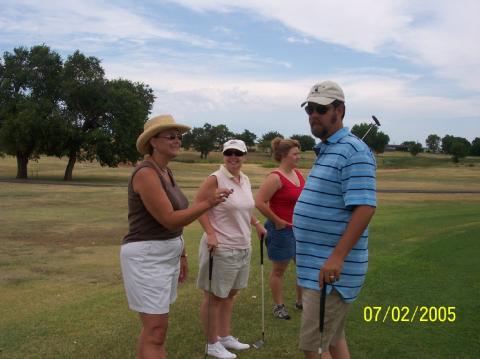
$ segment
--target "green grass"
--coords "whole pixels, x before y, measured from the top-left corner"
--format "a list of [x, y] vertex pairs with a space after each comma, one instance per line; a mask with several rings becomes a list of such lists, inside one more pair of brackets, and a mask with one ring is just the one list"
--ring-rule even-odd
[[[140, 325], [136, 314], [128, 310], [122, 284], [118, 259], [120, 242], [127, 229], [126, 187], [122, 185], [110, 188], [96, 187], [6, 183], [0, 184], [2, 242], [0, 253], [0, 358], [134, 358], [135, 344]], [[378, 209], [371, 226], [369, 271], [366, 284], [359, 298], [353, 305], [347, 329], [348, 339], [353, 358], [476, 358], [480, 350], [479, 262], [480, 194], [456, 195], [380, 194]], [[190, 265], [190, 278], [179, 290], [179, 298], [172, 308], [167, 344], [169, 358], [202, 358], [203, 338], [197, 316], [202, 294], [195, 287], [198, 242], [202, 231], [197, 222], [186, 228], [185, 235]], [[440, 167], [379, 171], [379, 186], [392, 188], [402, 183], [421, 188], [477, 188], [480, 176], [477, 167]], [[262, 350], [240, 353], [239, 358], [302, 358], [297, 346], [300, 314], [292, 309], [292, 321], [275, 320], [271, 314], [271, 297], [267, 289], [266, 345]], [[258, 241], [253, 237], [254, 249], [249, 287], [241, 292], [235, 305], [233, 333], [249, 343], [260, 339], [260, 274]], [[453, 323], [422, 323], [364, 322], [363, 310], [366, 305], [386, 306], [456, 306], [457, 320]], [[83, 168], [79, 165], [78, 174], [85, 182], [93, 181], [89, 175], [106, 183], [120, 184], [127, 179], [131, 168], [105, 169], [93, 165]], [[217, 164], [192, 164], [175, 162], [172, 166], [180, 183], [196, 186]], [[291, 308], [294, 301], [294, 273], [291, 267], [286, 276], [286, 304]], [[268, 170], [252, 163], [244, 169], [258, 185]], [[44, 164], [46, 174], [57, 171], [65, 162], [49, 158]], [[0, 160], [0, 176], [10, 176], [11, 170], [9, 159]], [[196, 188], [186, 189], [188, 197], [193, 198]], [[271, 267], [267, 260], [266, 274]]]
[[[371, 228], [370, 255], [370, 266], [365, 288], [352, 315], [351, 330], [359, 334], [350, 342], [358, 344], [359, 357], [382, 358], [389, 356], [407, 358], [474, 358], [480, 349], [478, 338], [479, 305], [477, 295], [480, 291], [478, 276], [480, 266], [478, 260], [480, 245], [477, 234], [480, 223], [478, 216], [479, 202], [461, 202], [451, 203], [447, 205], [430, 200], [428, 203], [403, 203], [399, 202], [385, 203], [379, 209]], [[392, 323], [364, 323], [363, 318], [363, 309], [365, 305], [388, 306], [407, 306], [413, 309], [417, 306], [456, 306], [457, 320], [453, 323]], [[366, 343], [376, 341], [378, 345], [369, 347]]]

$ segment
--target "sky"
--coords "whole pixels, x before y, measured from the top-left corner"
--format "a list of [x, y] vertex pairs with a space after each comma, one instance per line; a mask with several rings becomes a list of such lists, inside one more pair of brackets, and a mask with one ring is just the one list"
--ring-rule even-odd
[[247, 129], [259, 135], [274, 130], [288, 136], [295, 134], [310, 134], [307, 116], [301, 106], [313, 84], [326, 80], [333, 80], [342, 86], [346, 99], [346, 114], [344, 125], [349, 127], [364, 122], [370, 122], [373, 114], [381, 121], [381, 131], [389, 135], [391, 144], [399, 144], [404, 141], [417, 141], [423, 143], [429, 134], [462, 136], [470, 140], [480, 136], [480, 23], [480, 0], [312, 0], [176, 0], [102, 1], [0, 0], [0, 50], [12, 52], [15, 47], [46, 44], [59, 53], [64, 60], [77, 49], [86, 55], [100, 58], [108, 78], [123, 78], [148, 84], [154, 91], [156, 98], [151, 115], [170, 113], [179, 122], [198, 127], [207, 122], [214, 125], [225, 124], [235, 133]]

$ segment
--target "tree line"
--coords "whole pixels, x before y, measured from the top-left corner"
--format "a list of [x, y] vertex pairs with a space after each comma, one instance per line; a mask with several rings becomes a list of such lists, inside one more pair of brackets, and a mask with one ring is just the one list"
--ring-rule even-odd
[[[446, 135], [442, 138], [435, 134], [431, 134], [425, 139], [426, 147], [426, 151], [433, 153], [444, 153], [452, 156], [453, 162], [458, 162], [463, 158], [467, 156], [480, 156], [480, 138], [476, 137], [471, 143], [466, 138], [450, 135]], [[405, 151], [409, 151], [414, 156], [424, 151], [423, 146], [419, 143], [415, 141], [406, 141], [402, 143]]]
[[[256, 150], [256, 148], [262, 151], [270, 153], [270, 145], [272, 140], [276, 137], [285, 138], [282, 134], [276, 131], [269, 131], [258, 138], [256, 134], [246, 129], [240, 133], [235, 133], [229, 130], [227, 126], [222, 124], [216, 126], [206, 123], [201, 127], [195, 127], [183, 136], [182, 143], [182, 147], [188, 150], [191, 148], [200, 153], [200, 158], [207, 158], [208, 154], [213, 151], [221, 151], [223, 143], [233, 138], [239, 139], [244, 141], [247, 147], [251, 150]], [[309, 135], [296, 134], [291, 136], [290, 138], [298, 140], [301, 146], [302, 151], [312, 150], [315, 145], [315, 139]]]

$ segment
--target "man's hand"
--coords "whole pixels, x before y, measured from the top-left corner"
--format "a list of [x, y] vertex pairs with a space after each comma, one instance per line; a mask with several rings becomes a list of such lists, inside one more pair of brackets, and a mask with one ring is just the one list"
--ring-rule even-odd
[[319, 276], [319, 281], [320, 289], [323, 285], [323, 282], [330, 284], [334, 283], [340, 279], [340, 274], [342, 270], [344, 259], [334, 253], [327, 259], [320, 271]]

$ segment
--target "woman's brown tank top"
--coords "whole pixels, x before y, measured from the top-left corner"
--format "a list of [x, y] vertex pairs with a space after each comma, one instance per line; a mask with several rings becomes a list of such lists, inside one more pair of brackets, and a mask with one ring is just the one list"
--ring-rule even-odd
[[167, 167], [167, 171], [170, 181], [166, 181], [162, 175], [158, 166], [149, 161], [143, 161], [135, 168], [130, 178], [128, 185], [128, 212], [129, 232], [124, 238], [122, 244], [139, 241], [156, 240], [162, 240], [171, 239], [180, 236], [183, 232], [183, 228], [171, 231], [160, 224], [148, 211], [144, 205], [139, 194], [134, 192], [133, 187], [133, 179], [136, 173], [142, 168], [147, 167], [154, 169], [157, 173], [160, 181], [171, 203], [174, 210], [184, 209], [188, 207], [188, 200], [182, 192], [174, 179], [172, 172]]

